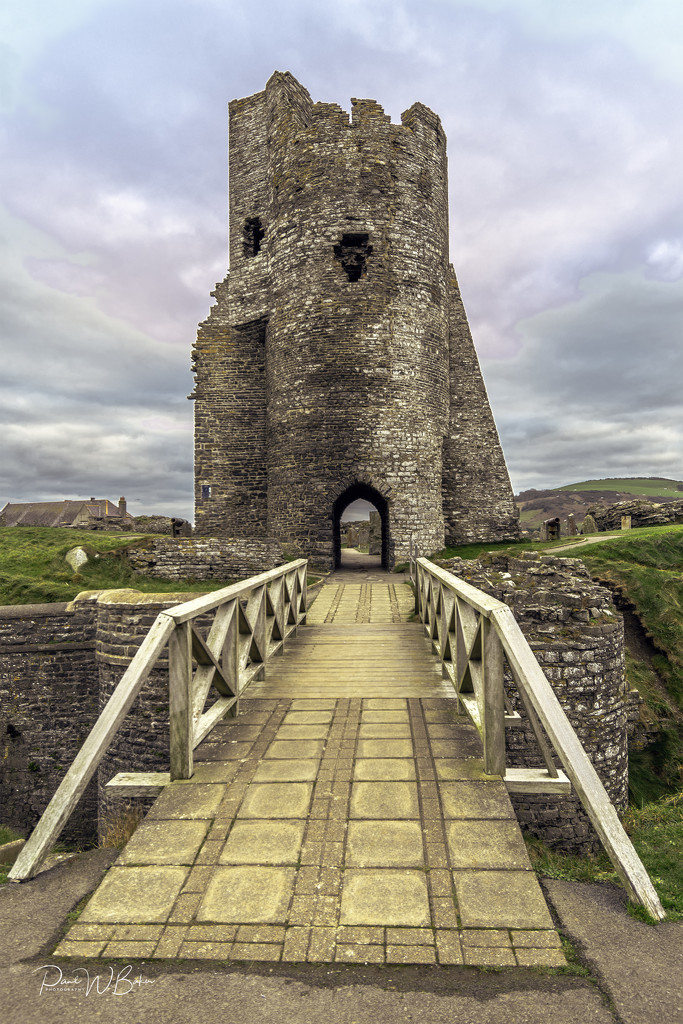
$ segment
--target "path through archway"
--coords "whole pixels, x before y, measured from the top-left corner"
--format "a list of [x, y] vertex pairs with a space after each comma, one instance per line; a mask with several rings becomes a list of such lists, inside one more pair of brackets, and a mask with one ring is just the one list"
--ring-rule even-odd
[[373, 505], [379, 514], [381, 525], [381, 552], [378, 564], [371, 556], [349, 559], [349, 565], [343, 568], [351, 568], [366, 569], [375, 564], [385, 569], [390, 569], [389, 523], [388, 506], [386, 499], [375, 489], [369, 485], [362, 483], [356, 483], [347, 488], [334, 502], [332, 511], [333, 527], [334, 561], [335, 568], [340, 568], [342, 564], [341, 525], [341, 518], [344, 512], [351, 503], [358, 499], [363, 499]]

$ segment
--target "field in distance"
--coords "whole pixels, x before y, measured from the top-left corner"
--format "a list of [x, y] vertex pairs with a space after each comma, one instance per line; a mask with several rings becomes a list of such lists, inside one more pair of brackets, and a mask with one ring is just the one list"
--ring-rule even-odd
[[[597, 480], [592, 480], [566, 485], [552, 489], [558, 491], [587, 492], [594, 492], [598, 491], [606, 493], [624, 492], [629, 496], [644, 496], [655, 501], [670, 499], [683, 499], [683, 481], [666, 478], [650, 477], [652, 478], [609, 478]], [[624, 498], [615, 500], [628, 500]]]

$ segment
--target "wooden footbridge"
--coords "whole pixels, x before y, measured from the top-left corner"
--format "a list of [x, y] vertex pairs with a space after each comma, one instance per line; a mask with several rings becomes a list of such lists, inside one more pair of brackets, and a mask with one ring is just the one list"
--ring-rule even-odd
[[[356, 583], [331, 575], [309, 607], [304, 560], [161, 613], [9, 875], [15, 880], [27, 879], [38, 869], [161, 652], [169, 647], [170, 773], [118, 775], [109, 785], [132, 796], [157, 792], [158, 799], [55, 952], [64, 956], [424, 963], [484, 965], [562, 965], [564, 955], [510, 804], [509, 791], [564, 792], [572, 781], [630, 893], [656, 917], [664, 916], [658, 898], [587, 758], [508, 608], [421, 558], [412, 562], [413, 588], [398, 577], [378, 573]], [[537, 771], [507, 767], [504, 733], [520, 719], [504, 706], [504, 665], [514, 678], [547, 767]], [[567, 774], [557, 767], [542, 732], [547, 734]], [[196, 625], [208, 611], [214, 614], [208, 633]]]

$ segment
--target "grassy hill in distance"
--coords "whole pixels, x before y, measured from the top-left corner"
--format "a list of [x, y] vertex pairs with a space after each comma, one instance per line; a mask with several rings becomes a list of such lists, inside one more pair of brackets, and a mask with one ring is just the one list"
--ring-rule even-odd
[[650, 478], [608, 478], [597, 480], [589, 480], [552, 489], [558, 491], [587, 492], [594, 492], [598, 491], [607, 493], [622, 492], [626, 495], [623, 500], [627, 500], [630, 496], [643, 496], [658, 501], [681, 499], [683, 495], [683, 481], [654, 477]]
[[543, 521], [557, 516], [563, 520], [572, 512], [580, 525], [589, 506], [597, 503], [608, 504], [642, 498], [658, 503], [683, 499], [683, 481], [664, 478], [606, 478], [601, 480], [591, 480], [543, 490], [532, 489], [521, 492], [514, 497], [520, 512], [521, 528], [528, 530], [537, 530]]

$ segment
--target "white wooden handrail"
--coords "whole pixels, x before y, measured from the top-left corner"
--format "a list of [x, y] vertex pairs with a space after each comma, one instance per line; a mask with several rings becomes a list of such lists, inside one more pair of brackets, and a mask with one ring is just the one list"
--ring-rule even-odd
[[[442, 664], [444, 675], [453, 682], [458, 698], [483, 737], [485, 773], [502, 775], [510, 789], [531, 792], [560, 790], [564, 776], [559, 772], [543, 735], [544, 729], [632, 901], [645, 907], [654, 919], [663, 920], [665, 913], [650, 878], [621, 823], [601, 781], [509, 607], [420, 556], [411, 543], [410, 567], [415, 593], [416, 610]], [[505, 725], [515, 725], [515, 715], [505, 713], [503, 676], [505, 661], [509, 667], [546, 764], [545, 772], [506, 768], [505, 751]], [[515, 780], [524, 779], [522, 785], [515, 785]]]
[[[306, 619], [306, 584], [307, 560], [301, 559], [160, 612], [8, 874], [12, 881], [23, 881], [33, 876], [66, 823], [113, 740], [121, 724], [164, 649], [168, 646], [169, 680], [170, 779], [189, 779], [193, 773], [193, 750], [223, 716], [237, 713], [239, 698], [253, 679], [262, 678], [268, 658], [283, 651], [285, 641]], [[194, 621], [212, 611], [215, 615], [206, 640], [196, 629]], [[212, 686], [218, 691], [218, 699], [206, 710], [206, 701]]]

